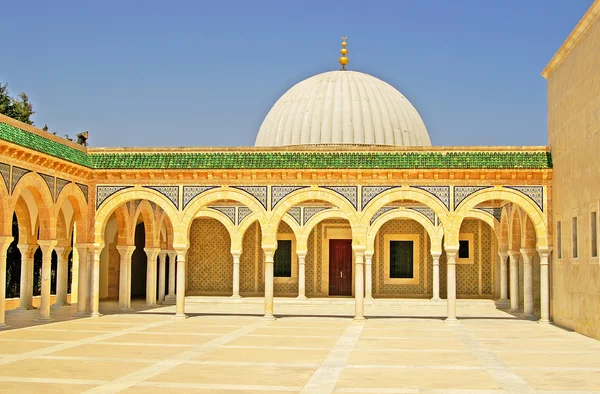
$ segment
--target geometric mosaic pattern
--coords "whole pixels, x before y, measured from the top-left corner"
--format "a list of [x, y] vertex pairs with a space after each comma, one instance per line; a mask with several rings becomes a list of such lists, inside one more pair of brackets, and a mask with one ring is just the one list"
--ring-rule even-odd
[[398, 207], [394, 207], [386, 206], [388, 207], [383, 207], [377, 210], [373, 216], [370, 221], [371, 226], [377, 218], [385, 213], [397, 208]]
[[303, 223], [301, 224], [305, 225], [313, 216], [322, 211], [329, 209], [331, 209], [331, 207], [303, 207]]
[[76, 183], [76, 184], [80, 189], [84, 195], [86, 202], [89, 201], [88, 196], [88, 187], [89, 186], [85, 185], [79, 183]]
[[4, 163], [0, 163], [0, 175], [2, 178], [6, 187], [7, 191], [10, 192], [9, 189], [10, 171], [10, 167], [9, 165]]
[[307, 187], [309, 186], [271, 186], [271, 209], [273, 209], [277, 204], [280, 201], [288, 195], [293, 192]]
[[47, 185], [49, 189], [50, 194], [52, 197], [54, 202], [55, 201], [56, 201], [54, 194], [54, 191], [55, 177], [49, 175], [43, 174], [40, 173], [39, 175], [41, 176]]
[[425, 191], [431, 194], [440, 200], [449, 211], [450, 207], [450, 186], [411, 186]]
[[160, 193], [170, 200], [178, 210], [179, 208], [179, 186], [143, 186], [146, 188], [154, 190]]
[[183, 205], [182, 209], [185, 209], [188, 204], [197, 196], [204, 192], [218, 187], [216, 186], [183, 186]]
[[242, 206], [238, 208], [238, 212], [237, 223], [238, 225], [248, 216], [252, 214], [252, 210], [250, 208], [243, 206]]
[[406, 208], [420, 213], [429, 219], [434, 226], [436, 225], [436, 216], [434, 212], [431, 208], [425, 207], [408, 207]]
[[396, 186], [362, 186], [362, 196], [361, 209], [364, 209], [367, 204], [374, 198], [378, 195], [382, 193], [395, 187]]
[[323, 188], [331, 190], [336, 192], [344, 197], [352, 204], [355, 209], [357, 209], [358, 193], [358, 186], [320, 186]]
[[477, 209], [485, 212], [491, 215], [499, 222], [501, 221], [502, 212], [502, 208], [477, 208]]
[[235, 218], [236, 216], [235, 211], [236, 211], [235, 207], [215, 206], [209, 206], [208, 208], [218, 211], [222, 213], [230, 219], [233, 225], [234, 224], [235, 226]]
[[[116, 193], [120, 191], [128, 188], [132, 188], [134, 186], [128, 186], [113, 185], [109, 186], [96, 186], [96, 209], [98, 209], [103, 202], [108, 198]], [[56, 180], [60, 182], [60, 179]]]
[[70, 183], [71, 182], [60, 178], [56, 178], [56, 198], [57, 200], [61, 192], [66, 185]]
[[11, 194], [13, 190], [14, 191], [15, 187], [19, 181], [23, 176], [32, 171], [22, 168], [13, 166], [12, 171], [12, 181]]
[[301, 219], [302, 213], [302, 207], [299, 206], [295, 206], [290, 208], [289, 209], [287, 213], [287, 214], [294, 218], [298, 225], [302, 225], [302, 217]]
[[504, 186], [511, 189], [516, 190], [522, 193], [528, 197], [544, 212], [544, 208], [543, 197], [544, 199], [543, 190], [543, 186]]
[[251, 195], [258, 201], [259, 201], [266, 211], [267, 208], [267, 193], [268, 189], [267, 186], [233, 186], [233, 188], [241, 190]]
[[456, 209], [464, 199], [476, 192], [490, 187], [492, 186], [454, 186], [454, 209]]

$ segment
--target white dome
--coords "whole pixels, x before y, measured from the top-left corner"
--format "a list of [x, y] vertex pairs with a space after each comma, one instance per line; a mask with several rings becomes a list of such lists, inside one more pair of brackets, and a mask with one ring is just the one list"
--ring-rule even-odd
[[317, 144], [351, 144], [413, 146], [430, 146], [431, 142], [426, 128], [416, 109], [412, 105], [400, 92], [390, 85], [372, 76], [363, 73], [351, 71], [333, 71], [316, 75], [298, 83], [287, 91], [274, 105], [263, 122], [257, 136], [255, 146], [275, 146]]

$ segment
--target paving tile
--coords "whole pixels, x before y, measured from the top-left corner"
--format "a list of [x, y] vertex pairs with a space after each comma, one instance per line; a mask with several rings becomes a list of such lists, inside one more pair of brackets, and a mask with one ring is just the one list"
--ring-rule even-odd
[[13, 330], [0, 333], [0, 339], [30, 340], [42, 340], [65, 341], [75, 341], [90, 338], [97, 336], [103, 335], [103, 333], [80, 332], [75, 330], [63, 331], [56, 331], [52, 330], [48, 331], [35, 329], [29, 329], [27, 330]]
[[227, 346], [271, 346], [269, 347], [277, 346], [300, 347], [333, 347], [339, 339], [337, 338], [303, 338], [283, 336], [256, 337], [250, 336], [243, 336], [228, 343]]
[[440, 351], [430, 352], [401, 351], [397, 352], [354, 350], [351, 355], [347, 365], [393, 365], [416, 366], [480, 366], [480, 363], [468, 352], [444, 352]]
[[37, 394], [41, 393], [48, 394], [74, 394], [83, 393], [95, 387], [92, 385], [88, 385], [56, 383], [22, 382], [10, 382], [0, 381], [0, 394], [13, 394], [17, 393], [22, 394]]
[[563, 353], [550, 355], [547, 353], [521, 353], [517, 351], [513, 352], [499, 352], [495, 353], [499, 359], [509, 366], [514, 367], [592, 367], [600, 367], [600, 352], [584, 353]]
[[169, 335], [140, 332], [141, 333], [131, 333], [120, 335], [106, 340], [103, 342], [126, 343], [139, 343], [172, 345], [199, 345], [220, 337], [217, 335]]
[[34, 342], [12, 341], [0, 341], [0, 354], [6, 355], [11, 354], [11, 355], [25, 353], [57, 345], [57, 343], [46, 343]]
[[466, 350], [467, 348], [462, 342], [454, 338], [442, 339], [385, 339], [361, 338], [356, 343], [355, 348], [360, 349], [426, 349], [453, 350]]
[[[262, 392], [259, 390], [250, 390], [246, 389], [234, 390], [210, 388], [200, 389], [202, 388], [189, 388], [159, 387], [139, 386], [135, 386], [119, 392], [122, 394], [163, 394], [167, 393], [172, 394], [246, 394], [250, 393], [255, 394]], [[290, 391], [273, 391], [269, 390], [267, 394], [290, 394]]]
[[205, 361], [241, 361], [246, 362], [269, 363], [316, 364], [323, 362], [330, 350], [308, 350], [296, 349], [292, 350], [282, 349], [254, 349], [232, 348], [218, 348], [199, 356], [194, 360]]
[[596, 391], [600, 390], [600, 372], [596, 371], [561, 371], [557, 370], [549, 371], [531, 371], [515, 370], [515, 372], [529, 383], [534, 389], [541, 390], [564, 390], [570, 393], [575, 393], [578, 391]]
[[51, 353], [47, 356], [85, 357], [102, 358], [117, 358], [140, 359], [151, 359], [160, 360], [170, 358], [191, 348], [192, 347], [146, 346], [135, 346], [131, 345], [127, 346], [116, 344], [111, 344], [103, 343], [101, 344], [87, 344]]

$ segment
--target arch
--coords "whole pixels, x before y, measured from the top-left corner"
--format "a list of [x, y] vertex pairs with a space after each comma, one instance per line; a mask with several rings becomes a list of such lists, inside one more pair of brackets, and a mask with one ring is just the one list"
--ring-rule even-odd
[[158, 227], [160, 234], [162, 235], [164, 229], [164, 246], [161, 241], [161, 248], [166, 249], [172, 249], [173, 243], [173, 226], [168, 216], [164, 211], [160, 210], [157, 215], [159, 215], [157, 219]]
[[[211, 218], [216, 220], [220, 222], [227, 230], [230, 236], [233, 237], [237, 232], [237, 228], [226, 215], [219, 211], [205, 208], [197, 212], [196, 217], [192, 221], [196, 219], [207, 218]], [[190, 227], [191, 230], [191, 224]]]
[[135, 231], [135, 227], [140, 222], [144, 223], [146, 247], [149, 248], [159, 247], [160, 233], [160, 229], [157, 224], [156, 212], [148, 200], [142, 200], [135, 209], [132, 222], [134, 228], [131, 230]]
[[[340, 209], [332, 208], [317, 213], [308, 220], [300, 229], [301, 230], [297, 236], [297, 243], [300, 249], [301, 246], [306, 246], [310, 234], [316, 225], [321, 222], [325, 220], [332, 219], [338, 219], [349, 220]], [[354, 234], [354, 229], [350, 221], [350, 225]]]
[[448, 210], [439, 199], [427, 192], [421, 189], [404, 187], [391, 189], [380, 194], [367, 204], [362, 214], [361, 223], [365, 226], [370, 226], [371, 219], [380, 208], [392, 202], [400, 200], [405, 200], [418, 201], [434, 211], [440, 221], [445, 228], [449, 227], [451, 222]]
[[521, 247], [522, 231], [522, 222], [521, 213], [518, 207], [513, 205], [511, 212], [510, 218], [509, 233], [509, 250], [519, 251]]
[[[12, 222], [13, 212], [4, 204], [0, 204], [0, 236], [12, 236]], [[0, 201], [9, 201], [9, 196], [7, 188], [5, 182], [0, 182]]]
[[79, 226], [81, 231], [78, 232], [78, 237], [81, 237], [76, 242], [84, 242], [88, 241], [84, 238], [88, 236], [89, 231], [87, 231], [89, 221], [88, 214], [88, 203], [82, 190], [75, 183], [68, 183], [61, 191], [55, 203], [55, 211], [54, 215], [58, 217], [65, 203], [69, 203], [73, 209], [74, 215], [73, 221], [70, 223], [66, 223], [66, 229], [69, 239], [74, 225]]
[[153, 202], [163, 210], [168, 215], [171, 222], [176, 225], [179, 221], [180, 216], [170, 200], [160, 193], [151, 189], [139, 187], [135, 187], [122, 190], [116, 193], [105, 201], [103, 203], [96, 212], [95, 218], [94, 235], [94, 243], [103, 244], [103, 235], [106, 224], [112, 213], [125, 203], [134, 200], [147, 200]]
[[500, 222], [492, 215], [484, 211], [478, 210], [476, 209], [469, 212], [466, 217], [467, 218], [477, 219], [482, 221], [488, 225], [499, 242], [498, 234], [500, 231]]
[[298, 224], [296, 220], [288, 215], [284, 215], [282, 218], [283, 223], [284, 222], [291, 228], [293, 233], [297, 240], [302, 230], [303, 227]]
[[54, 205], [52, 196], [47, 185], [41, 176], [33, 171], [24, 175], [18, 182], [12, 193], [12, 199], [11, 210], [14, 211], [17, 199], [22, 195], [24, 189], [27, 189], [32, 195], [35, 201], [38, 211], [38, 219], [40, 234], [40, 239], [56, 239], [56, 218], [53, 209]]
[[18, 198], [13, 211], [17, 218], [19, 234], [19, 244], [33, 244], [37, 243], [37, 235], [34, 231], [35, 226], [32, 221], [29, 209], [26, 203], [23, 198]]
[[508, 227], [509, 214], [508, 211], [508, 205], [504, 205], [502, 209], [500, 224], [500, 228], [498, 240], [499, 240], [499, 246], [503, 247], [507, 249], [508, 247], [509, 232]]
[[437, 250], [438, 248], [441, 253], [441, 241], [443, 234], [443, 226], [434, 226], [429, 219], [419, 212], [401, 207], [397, 209], [391, 210], [378, 217], [368, 229], [367, 234], [367, 251], [374, 252], [374, 244], [376, 235], [382, 226], [390, 220], [399, 219], [411, 219], [417, 222], [423, 226], [429, 235], [431, 242], [431, 250]]
[[523, 215], [521, 223], [521, 247], [527, 249], [535, 249], [535, 241], [536, 243], [535, 231], [532, 220], [526, 215]]
[[461, 202], [454, 214], [453, 222], [451, 228], [446, 233], [447, 236], [445, 242], [450, 245], [458, 245], [458, 234], [462, 221], [473, 208], [480, 203], [492, 200], [502, 200], [510, 202], [519, 207], [530, 217], [534, 225], [536, 232], [536, 241], [538, 247], [548, 247], [550, 240], [548, 236], [547, 219], [544, 214], [534, 202], [519, 192], [514, 190], [498, 186], [481, 190], [471, 195]]

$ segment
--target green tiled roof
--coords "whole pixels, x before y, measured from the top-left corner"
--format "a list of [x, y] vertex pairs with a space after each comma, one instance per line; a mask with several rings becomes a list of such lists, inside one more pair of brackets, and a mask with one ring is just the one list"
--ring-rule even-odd
[[95, 169], [204, 169], [208, 170], [229, 169], [251, 170], [256, 169], [548, 169], [552, 168], [551, 153], [546, 151], [516, 152], [505, 151], [489, 152], [359, 152], [181, 152], [111, 152], [107, 153], [95, 152], [89, 154], [37, 135], [0, 122], [0, 138], [13, 143], [74, 163]]
[[43, 153], [83, 166], [91, 167], [90, 157], [87, 153], [57, 142], [1, 122], [0, 123], [0, 138], [6, 141]]

